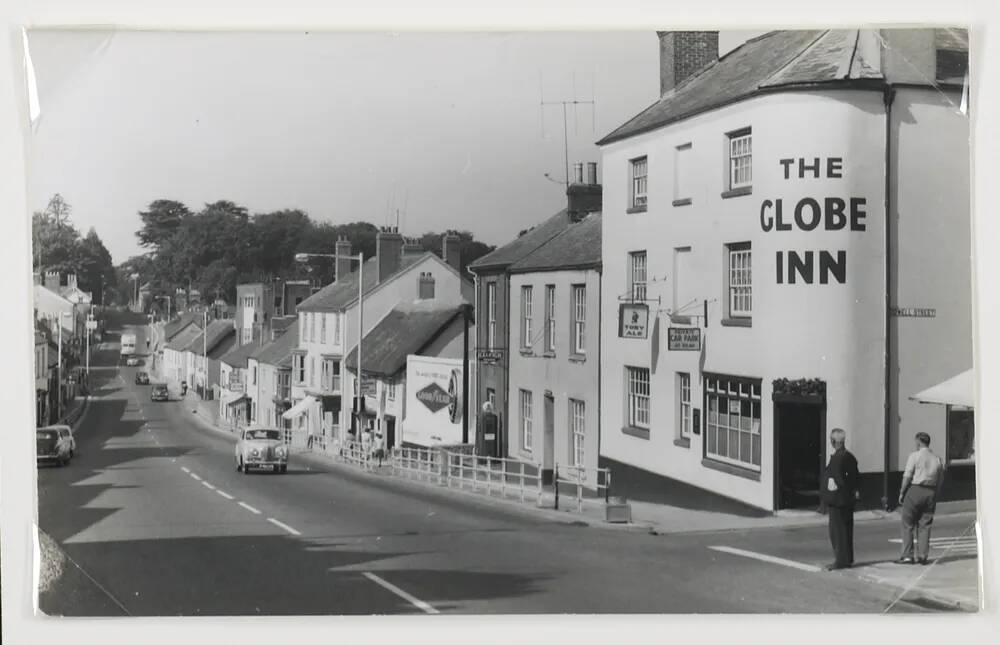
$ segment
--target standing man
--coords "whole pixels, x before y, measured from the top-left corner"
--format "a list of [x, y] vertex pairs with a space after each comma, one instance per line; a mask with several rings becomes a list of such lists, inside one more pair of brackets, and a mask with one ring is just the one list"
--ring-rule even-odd
[[859, 475], [857, 461], [853, 454], [846, 449], [846, 433], [843, 429], [835, 428], [830, 432], [830, 441], [833, 451], [823, 476], [823, 499], [828, 510], [830, 538], [835, 557], [834, 562], [826, 566], [827, 571], [852, 567], [854, 561], [853, 537], [854, 521], [854, 513]]
[[928, 433], [920, 432], [915, 435], [916, 451], [909, 455], [904, 472], [899, 498], [902, 526], [902, 554], [897, 562], [901, 564], [914, 564], [913, 550], [914, 530], [916, 526], [917, 540], [917, 562], [925, 566], [928, 561], [931, 528], [936, 504], [944, 477], [944, 466], [942, 460], [929, 449], [930, 439]]

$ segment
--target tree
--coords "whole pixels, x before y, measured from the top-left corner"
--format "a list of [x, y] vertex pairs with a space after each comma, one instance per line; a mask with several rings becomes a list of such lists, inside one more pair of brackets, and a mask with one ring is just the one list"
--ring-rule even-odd
[[91, 292], [95, 302], [102, 302], [101, 291], [104, 287], [113, 287], [116, 281], [114, 268], [111, 256], [93, 226], [84, 238], [80, 240], [76, 248], [76, 271], [79, 289]]
[[154, 201], [149, 205], [148, 210], [139, 212], [143, 225], [136, 233], [141, 246], [156, 250], [167, 240], [173, 236], [184, 221], [191, 216], [190, 210], [182, 203], [171, 200], [160, 199]]

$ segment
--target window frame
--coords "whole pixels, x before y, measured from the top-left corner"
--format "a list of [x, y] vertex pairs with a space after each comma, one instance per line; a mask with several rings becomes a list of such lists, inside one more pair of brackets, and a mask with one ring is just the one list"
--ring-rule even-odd
[[[651, 426], [651, 376], [649, 368], [625, 365], [625, 403], [626, 423], [627, 427], [649, 431]], [[644, 419], [640, 418], [644, 415]]]
[[487, 319], [488, 323], [487, 330], [487, 345], [490, 350], [496, 349], [496, 341], [497, 321], [496, 316], [497, 312], [496, 281], [487, 282]]
[[[752, 320], [753, 305], [752, 258], [752, 247], [750, 241], [726, 244], [726, 306], [728, 318], [736, 320]], [[739, 259], [734, 267], [734, 258], [745, 257], [745, 264], [739, 265]], [[734, 276], [737, 280], [734, 285]]]
[[682, 206], [692, 204], [692, 199], [689, 193], [690, 187], [686, 184], [690, 182], [682, 182], [682, 178], [691, 174], [691, 170], [688, 166], [691, 162], [693, 155], [693, 146], [692, 142], [687, 142], [674, 147], [673, 180], [674, 178], [672, 206]]
[[327, 315], [321, 312], [319, 315], [320, 317], [320, 343], [326, 344], [326, 339]]
[[532, 340], [531, 336], [532, 332], [533, 304], [533, 285], [521, 285], [521, 348], [526, 351], [530, 351], [532, 347]]
[[691, 374], [688, 372], [677, 372], [677, 387], [678, 439], [690, 441], [692, 431], [692, 410], [693, 408], [691, 398]]
[[[646, 250], [637, 250], [628, 252], [628, 271], [627, 276], [628, 282], [627, 287], [630, 298], [632, 302], [645, 302], [648, 294], [648, 255]], [[641, 268], [642, 280], [636, 279]]]
[[[629, 195], [628, 208], [630, 212], [640, 212], [648, 209], [648, 156], [644, 155], [629, 160]], [[641, 167], [642, 174], [637, 173]]]
[[523, 451], [532, 452], [533, 432], [533, 392], [529, 390], [519, 389], [519, 423], [522, 442], [520, 443]]
[[[752, 129], [750, 126], [726, 133], [727, 151], [727, 174], [728, 178], [727, 187], [729, 191], [745, 190], [752, 187]], [[745, 160], [745, 165], [740, 164]]]
[[[762, 385], [760, 379], [720, 374], [704, 373], [703, 403], [706, 419], [702, 454], [706, 460], [731, 466], [758, 474], [762, 473], [762, 458], [764, 446], [762, 417], [763, 413]], [[741, 457], [746, 434], [749, 441], [750, 460], [746, 461]], [[732, 425], [732, 401], [738, 401], [737, 425]], [[730, 457], [731, 439], [735, 431], [737, 440], [736, 457]], [[719, 437], [725, 430], [725, 454], [721, 454]], [[721, 402], [724, 398], [726, 403], [725, 426], [722, 419]], [[749, 419], [749, 429], [742, 429], [742, 419]], [[750, 408], [749, 415], [743, 412], [745, 402]], [[754, 447], [754, 437], [757, 443]]]
[[571, 440], [570, 445], [570, 458], [571, 462], [574, 467], [586, 467], [586, 409], [584, 400], [569, 398], [568, 402], [569, 408], [568, 414]]
[[586, 310], [587, 302], [586, 284], [581, 283], [571, 285], [571, 301], [570, 305], [572, 310], [571, 318], [572, 322], [572, 354], [580, 356], [586, 355]]
[[555, 309], [556, 305], [556, 286], [553, 284], [545, 284], [545, 353], [555, 355], [556, 335], [556, 313]]

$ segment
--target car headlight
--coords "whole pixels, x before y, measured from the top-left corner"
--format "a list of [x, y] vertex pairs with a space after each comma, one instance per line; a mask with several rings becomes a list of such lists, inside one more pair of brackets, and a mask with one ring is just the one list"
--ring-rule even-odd
[[286, 455], [286, 449], [283, 447], [280, 447], [276, 448], [275, 453], [279, 458], [284, 458]]
[[257, 449], [256, 447], [252, 449], [252, 455], [255, 456], [259, 456], [260, 452], [258, 448]]

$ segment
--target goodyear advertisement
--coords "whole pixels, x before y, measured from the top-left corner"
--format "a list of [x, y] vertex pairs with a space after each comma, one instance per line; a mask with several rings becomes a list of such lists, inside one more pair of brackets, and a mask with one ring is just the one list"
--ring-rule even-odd
[[403, 442], [427, 447], [443, 444], [461, 444], [463, 415], [462, 404], [462, 361], [458, 359], [437, 358], [411, 355], [407, 359], [406, 398], [406, 410], [402, 428]]

